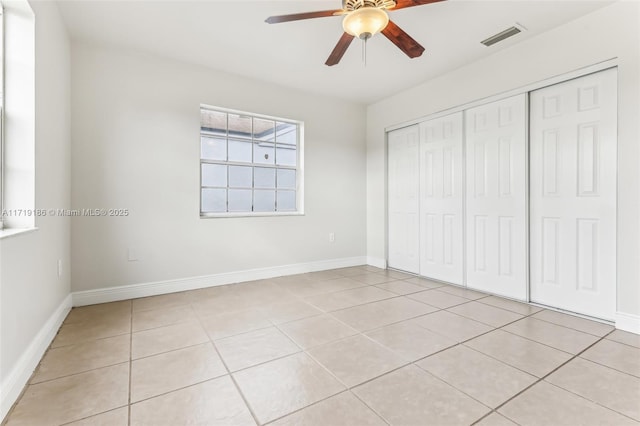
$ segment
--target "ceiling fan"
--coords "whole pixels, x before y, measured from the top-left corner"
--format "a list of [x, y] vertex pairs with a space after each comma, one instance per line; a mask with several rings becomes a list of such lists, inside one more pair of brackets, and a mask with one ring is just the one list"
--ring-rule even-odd
[[319, 11], [275, 16], [268, 17], [265, 21], [270, 24], [333, 16], [345, 16], [343, 23], [344, 32], [325, 63], [326, 65], [331, 66], [338, 64], [354, 38], [357, 37], [365, 41], [380, 32], [408, 56], [412, 58], [421, 56], [425, 48], [389, 19], [387, 12], [422, 5], [439, 2], [445, 0], [342, 0], [343, 9]]

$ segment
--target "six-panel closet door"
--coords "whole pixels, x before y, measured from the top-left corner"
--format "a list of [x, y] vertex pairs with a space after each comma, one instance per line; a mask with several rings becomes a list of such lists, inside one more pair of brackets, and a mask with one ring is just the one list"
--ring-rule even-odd
[[427, 277], [456, 284], [463, 285], [463, 192], [462, 165], [463, 129], [463, 113], [461, 112], [421, 123], [420, 156], [420, 274]]
[[540, 303], [605, 319], [613, 319], [615, 314], [616, 262], [616, 171], [617, 146], [616, 69], [611, 69], [531, 92], [531, 182], [530, 186], [531, 222], [531, 300]]
[[465, 139], [466, 157], [466, 280], [469, 287], [525, 301], [527, 295], [527, 195], [526, 94], [522, 94], [474, 108], [465, 111], [466, 133]]
[[388, 266], [396, 269], [419, 274], [419, 167], [418, 163], [419, 151], [419, 125], [409, 127], [396, 130], [388, 133]]
[[489, 103], [388, 133], [388, 262], [390, 267], [516, 299], [527, 300], [604, 319], [614, 319], [616, 298], [617, 70], [610, 69], [523, 94]]

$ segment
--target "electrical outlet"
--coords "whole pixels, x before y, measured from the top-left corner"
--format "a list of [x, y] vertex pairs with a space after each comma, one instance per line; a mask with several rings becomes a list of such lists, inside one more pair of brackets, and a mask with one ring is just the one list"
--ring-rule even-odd
[[330, 234], [329, 232], [329, 242], [333, 243], [334, 241], [335, 243], [335, 233], [331, 232]]
[[136, 261], [138, 261], [138, 256], [137, 251], [133, 248], [128, 248], [128, 252], [127, 259], [129, 262]]
[[63, 272], [63, 264], [61, 259], [59, 259], [57, 263], [57, 267], [58, 277], [60, 278], [62, 276]]

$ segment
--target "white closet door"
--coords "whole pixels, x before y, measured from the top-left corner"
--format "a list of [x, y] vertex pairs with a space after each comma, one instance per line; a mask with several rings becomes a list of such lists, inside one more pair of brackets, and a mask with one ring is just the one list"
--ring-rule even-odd
[[421, 123], [420, 162], [420, 275], [461, 285], [463, 284], [463, 225], [462, 166], [463, 114], [461, 112]]
[[614, 319], [615, 309], [616, 265], [616, 168], [617, 145], [616, 70], [611, 69], [532, 92], [531, 99], [531, 299], [536, 302], [605, 319]]
[[419, 203], [418, 185], [419, 181], [419, 167], [418, 163], [419, 147], [419, 125], [409, 127], [393, 131], [388, 133], [388, 252], [388, 266], [397, 269], [418, 274], [419, 270], [419, 219], [418, 215]]
[[466, 111], [466, 210], [467, 236], [466, 241], [467, 286], [516, 299], [526, 300], [527, 290], [527, 247], [526, 200], [527, 192], [526, 99], [526, 95], [522, 94], [471, 109]]

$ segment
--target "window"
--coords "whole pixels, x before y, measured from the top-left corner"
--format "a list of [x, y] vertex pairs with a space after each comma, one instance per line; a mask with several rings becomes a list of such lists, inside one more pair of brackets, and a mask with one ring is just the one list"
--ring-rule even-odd
[[301, 143], [302, 123], [295, 121], [246, 113], [211, 107], [201, 106], [201, 161], [201, 196], [200, 213], [204, 217], [294, 214], [302, 213], [302, 194]]
[[2, 27], [0, 32], [2, 39], [0, 43], [2, 53], [1, 64], [3, 68], [0, 78], [2, 113], [2, 131], [0, 167], [1, 183], [0, 181], [1, 219], [4, 231], [0, 231], [0, 238], [35, 228], [36, 219], [35, 213], [35, 84], [35, 17], [28, 0], [0, 1], [2, 5]]
[[4, 62], [4, 9], [2, 4], [0, 1], [0, 231], [4, 229], [4, 161], [5, 163], [4, 154], [4, 95], [5, 91], [4, 84], [4, 68], [5, 70]]

